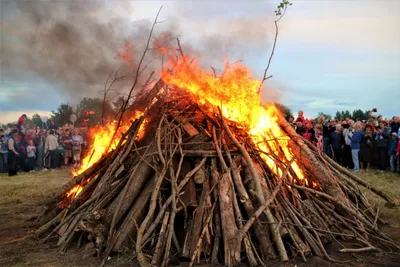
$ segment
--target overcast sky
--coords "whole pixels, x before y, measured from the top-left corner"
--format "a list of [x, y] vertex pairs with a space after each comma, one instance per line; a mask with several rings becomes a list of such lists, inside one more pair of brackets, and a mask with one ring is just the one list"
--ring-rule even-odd
[[[256, 77], [261, 77], [269, 57], [274, 35], [274, 10], [280, 1], [126, 1], [36, 1], [0, 1], [0, 35], [0, 123], [15, 120], [21, 113], [46, 115], [62, 103], [76, 104], [77, 99], [86, 96], [99, 96], [108, 72], [122, 63], [116, 59], [116, 54], [131, 37], [140, 45], [144, 44], [148, 26], [162, 4], [163, 8], [160, 18], [167, 21], [157, 26], [156, 32], [170, 31], [179, 36], [187, 51], [196, 51], [201, 64], [205, 66], [213, 65], [227, 57], [234, 61], [239, 58], [251, 69]], [[300, 109], [304, 110], [306, 116], [314, 116], [320, 111], [334, 115], [337, 110], [346, 110], [378, 108], [379, 113], [389, 117], [400, 114], [400, 20], [400, 0], [377, 1], [313, 1], [295, 1], [281, 22], [276, 51], [269, 71], [274, 77], [267, 81], [267, 88], [263, 97], [267, 100], [277, 100], [288, 106], [295, 112]]]

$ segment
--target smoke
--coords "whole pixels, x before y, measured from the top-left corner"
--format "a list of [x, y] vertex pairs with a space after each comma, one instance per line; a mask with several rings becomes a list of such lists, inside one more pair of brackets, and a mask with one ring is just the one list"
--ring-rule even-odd
[[[117, 54], [127, 41], [134, 46], [132, 61], [135, 66], [142, 53], [153, 21], [146, 19], [133, 20], [133, 16], [140, 17], [141, 9], [134, 6], [140, 3], [128, 1], [46, 1], [2, 1], [1, 3], [2, 15], [1, 28], [2, 34], [0, 51], [2, 76], [10, 80], [19, 80], [40, 78], [51, 84], [57, 91], [67, 99], [76, 102], [85, 96], [100, 96], [107, 78], [111, 72], [123, 64]], [[235, 47], [247, 47], [252, 49], [256, 46], [262, 47], [268, 44], [265, 16], [261, 20], [240, 18], [236, 19], [224, 19], [220, 22], [192, 17], [187, 3], [179, 2], [174, 15], [169, 15], [167, 22], [157, 25], [154, 37], [165, 36], [180, 36], [184, 51], [197, 57], [206, 68], [222, 66], [222, 59], [232, 52], [234, 56], [240, 57], [244, 54], [235, 51]], [[122, 91], [130, 86], [134, 70], [126, 66], [119, 73], [130, 76], [123, 83], [119, 83], [117, 90]], [[211, 13], [223, 12], [225, 6], [209, 7]], [[156, 59], [148, 68], [159, 70], [160, 63]], [[154, 53], [149, 53], [146, 62], [155, 57]], [[196, 8], [197, 3], [191, 6], [192, 13]], [[142, 80], [146, 79], [147, 75], [143, 74]]]

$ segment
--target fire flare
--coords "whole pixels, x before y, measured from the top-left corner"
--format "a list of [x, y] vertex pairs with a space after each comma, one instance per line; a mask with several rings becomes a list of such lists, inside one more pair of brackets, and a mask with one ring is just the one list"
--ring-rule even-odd
[[[257, 91], [260, 85], [260, 81], [252, 77], [250, 70], [241, 64], [230, 65], [226, 63], [222, 77], [216, 77], [210, 72], [202, 70], [196, 62], [192, 62], [189, 66], [185, 60], [180, 63], [173, 62], [173, 73], [166, 71], [162, 72], [162, 77], [165, 82], [187, 90], [196, 95], [198, 103], [209, 103], [217, 107], [221, 107], [223, 116], [244, 126], [252, 138], [254, 142], [262, 152], [261, 156], [275, 173], [280, 176], [283, 171], [276, 166], [273, 158], [269, 155], [273, 154], [280, 158], [284, 157], [288, 162], [293, 154], [288, 146], [289, 138], [280, 127], [277, 122], [278, 109], [273, 105], [269, 104], [264, 107], [261, 105], [260, 98]], [[293, 162], [291, 167], [299, 180], [304, 180], [304, 175], [297, 162]]]

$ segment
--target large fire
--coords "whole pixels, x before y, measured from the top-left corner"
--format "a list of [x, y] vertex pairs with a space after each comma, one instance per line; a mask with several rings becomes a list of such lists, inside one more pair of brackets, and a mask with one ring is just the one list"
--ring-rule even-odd
[[[277, 122], [277, 115], [279, 111], [273, 104], [262, 105], [257, 90], [260, 85], [260, 81], [251, 76], [251, 72], [248, 68], [241, 64], [230, 65], [226, 63], [222, 77], [216, 77], [210, 72], [201, 69], [197, 63], [193, 62], [189, 65], [184, 61], [180, 63], [173, 62], [173, 72], [165, 70], [162, 74], [162, 79], [168, 84], [187, 90], [195, 96], [198, 103], [203, 104], [208, 103], [221, 108], [224, 117], [240, 124], [246, 129], [261, 152], [260, 155], [271, 169], [279, 176], [284, 172], [276, 165], [273, 155], [279, 158], [285, 158], [287, 162], [292, 158], [293, 154], [290, 150], [288, 143], [289, 138], [280, 127]], [[108, 125], [95, 127], [90, 130], [89, 134], [94, 137], [93, 144], [87, 156], [83, 159], [79, 170], [74, 170], [74, 175], [79, 175], [99, 160], [106, 153], [115, 148], [118, 144], [123, 132], [129, 128], [130, 122], [121, 126], [111, 142], [116, 127], [115, 122]], [[297, 161], [292, 163], [291, 167], [296, 176], [300, 181], [304, 180], [304, 175]], [[77, 186], [72, 189], [67, 194], [76, 197], [82, 189], [82, 186]], [[306, 186], [309, 182], [305, 179]]]
[[[165, 82], [188, 90], [196, 96], [199, 103], [204, 103], [208, 102], [217, 107], [221, 107], [223, 116], [244, 126], [259, 149], [266, 153], [261, 153], [261, 157], [265, 160], [268, 165], [277, 175], [281, 175], [283, 171], [276, 166], [273, 158], [269, 155], [274, 154], [280, 158], [285, 157], [288, 162], [293, 156], [288, 145], [289, 139], [277, 123], [277, 115], [279, 111], [273, 104], [267, 104], [264, 108], [261, 104], [257, 90], [260, 85], [260, 81], [252, 77], [250, 70], [241, 64], [230, 65], [226, 63], [222, 77], [216, 77], [210, 72], [203, 70], [194, 62], [189, 65], [184, 62], [180, 64], [174, 63], [174, 72], [165, 71], [162, 76]], [[291, 167], [300, 181], [304, 179], [304, 175], [297, 162], [293, 162]]]

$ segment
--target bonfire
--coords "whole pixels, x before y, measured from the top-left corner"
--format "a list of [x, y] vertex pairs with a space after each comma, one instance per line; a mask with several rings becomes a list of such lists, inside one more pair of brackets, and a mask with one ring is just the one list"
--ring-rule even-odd
[[49, 207], [36, 234], [44, 241], [56, 240], [62, 252], [75, 243], [80, 247], [93, 247], [93, 253], [106, 260], [111, 253], [124, 252], [134, 256], [142, 266], [167, 266], [177, 259], [189, 261], [191, 265], [203, 262], [233, 266], [246, 262], [250, 265], [265, 265], [272, 259], [286, 261], [298, 255], [305, 261], [311, 254], [333, 260], [326, 251], [326, 245], [340, 239], [355, 239], [360, 246], [342, 249], [343, 252], [378, 250], [398, 246], [377, 227], [382, 222], [377, 211], [360, 189], [360, 184], [387, 201], [392, 202], [387, 195], [371, 186], [318, 151], [315, 146], [298, 136], [273, 104], [262, 104], [257, 90], [261, 84], [244, 65], [236, 64], [226, 68], [220, 77], [203, 70], [193, 62], [189, 64], [185, 60], [162, 74], [162, 78], [139, 96], [131, 107], [135, 114], [130, 121], [117, 129], [115, 123], [94, 129], [94, 146], [72, 181], [64, 186], [49, 202]]

